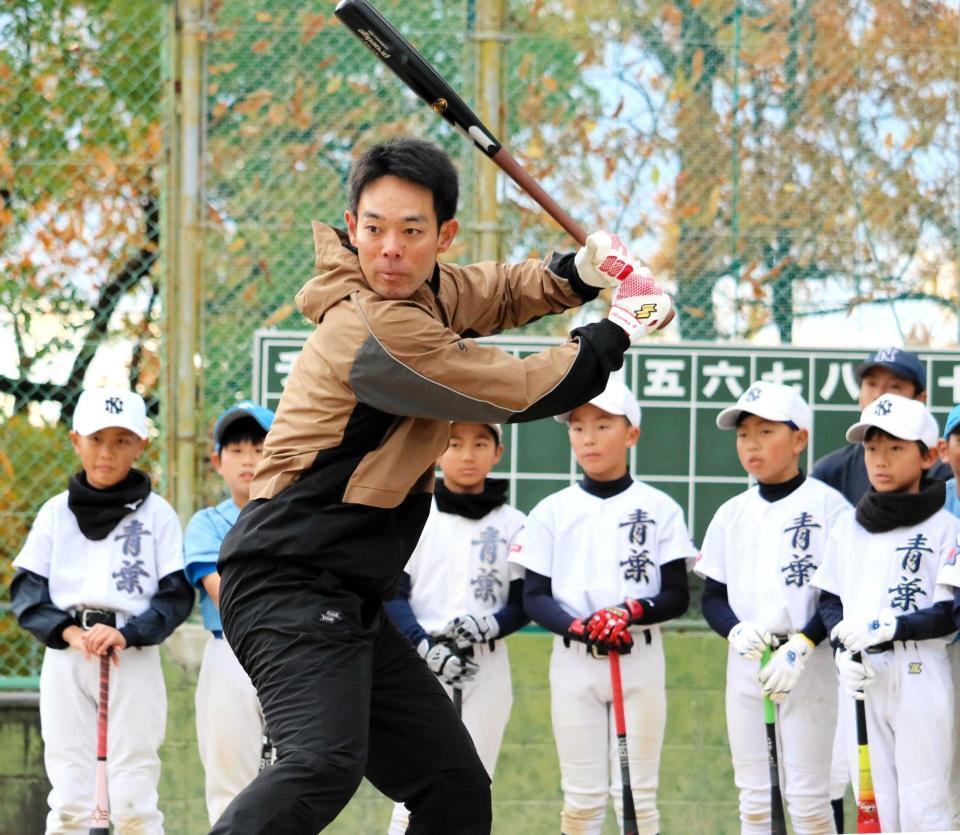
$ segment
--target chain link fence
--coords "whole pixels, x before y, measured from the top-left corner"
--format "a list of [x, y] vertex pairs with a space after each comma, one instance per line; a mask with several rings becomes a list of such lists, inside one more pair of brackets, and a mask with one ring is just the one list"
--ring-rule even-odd
[[[494, 100], [499, 116], [490, 126], [525, 166], [585, 227], [617, 229], [677, 293], [679, 322], [663, 339], [848, 346], [887, 343], [944, 347], [956, 345], [960, 227], [960, 31], [955, 3], [712, 0], [663, 2], [540, 0], [380, 0], [376, 4], [472, 106]], [[165, 193], [162, 166], [177, 134], [163, 96], [165, 56], [184, 34], [168, 25], [169, 6], [138, 0], [21, 0], [0, 16], [0, 287], [0, 534], [5, 580], [37, 506], [62, 486], [74, 463], [58, 417], [67, 417], [81, 383], [117, 373], [153, 397], [164, 358], [159, 329], [161, 233], [183, 234], [174, 217], [161, 224]], [[479, 257], [482, 236], [493, 234], [502, 257], [521, 258], [572, 244], [514, 184], [500, 180], [492, 229], [480, 196], [492, 165], [408, 92], [333, 16], [333, 3], [307, 6], [286, 0], [207, 0], [203, 22], [203, 195], [197, 455], [205, 459], [216, 414], [250, 393], [252, 332], [261, 327], [298, 328], [305, 324], [291, 302], [313, 267], [310, 220], [342, 225], [347, 172], [355, 154], [390, 135], [411, 134], [436, 140], [453, 156], [461, 173], [461, 235], [451, 257], [464, 262]], [[36, 646], [17, 637], [7, 617], [0, 628], [0, 673], [29, 676], [35, 669]], [[586, 310], [533, 324], [530, 331], [560, 333], [603, 310], [599, 301]], [[219, 482], [203, 467], [194, 489], [197, 507], [215, 498]]]

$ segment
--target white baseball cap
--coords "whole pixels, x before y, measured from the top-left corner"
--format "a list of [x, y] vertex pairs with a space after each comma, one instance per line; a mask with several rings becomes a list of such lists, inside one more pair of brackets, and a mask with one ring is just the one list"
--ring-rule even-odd
[[[640, 427], [641, 419], [641, 409], [635, 397], [630, 389], [620, 381], [610, 378], [604, 391], [588, 402], [607, 413], [626, 417], [630, 424], [635, 427]], [[555, 420], [561, 423], [569, 424], [571, 412], [568, 412], [555, 416]]]
[[716, 416], [716, 426], [721, 429], [734, 429], [743, 412], [771, 421], [791, 423], [798, 429], [810, 430], [812, 423], [812, 414], [809, 406], [801, 396], [792, 386], [764, 381], [756, 381], [739, 397], [735, 405], [724, 409]]
[[939, 429], [936, 420], [923, 403], [900, 395], [892, 394], [884, 394], [871, 403], [862, 411], [860, 421], [849, 428], [845, 434], [848, 442], [862, 442], [871, 426], [880, 429], [892, 436], [903, 440], [923, 442], [928, 448], [936, 447], [939, 436]]
[[138, 393], [127, 390], [108, 388], [93, 388], [82, 391], [77, 403], [73, 417], [73, 430], [79, 434], [85, 436], [109, 427], [126, 428], [144, 440], [148, 437], [145, 402]]

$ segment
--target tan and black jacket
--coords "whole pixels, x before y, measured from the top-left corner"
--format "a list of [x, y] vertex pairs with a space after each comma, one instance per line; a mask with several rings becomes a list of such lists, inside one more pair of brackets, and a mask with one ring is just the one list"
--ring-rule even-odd
[[570, 255], [512, 265], [489, 262], [466, 266], [438, 264], [431, 279], [406, 300], [384, 300], [369, 288], [344, 233], [314, 222], [317, 274], [297, 293], [298, 308], [316, 324], [292, 370], [265, 443], [264, 459], [256, 470], [249, 503], [221, 549], [221, 563], [254, 556], [312, 559], [368, 594], [387, 595], [415, 545], [429, 508], [435, 462], [447, 446], [450, 420], [507, 423], [532, 420], [564, 412], [592, 398], [604, 388], [609, 372], [620, 367], [629, 342], [620, 327], [606, 321], [577, 329], [571, 342], [522, 358], [474, 339], [524, 324], [546, 314], [562, 312], [596, 296], [596, 290], [580, 282]]

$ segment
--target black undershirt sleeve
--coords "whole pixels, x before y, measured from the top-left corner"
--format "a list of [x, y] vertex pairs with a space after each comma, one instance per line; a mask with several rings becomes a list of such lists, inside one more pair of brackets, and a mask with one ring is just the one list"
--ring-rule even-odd
[[679, 617], [687, 611], [690, 596], [685, 559], [677, 559], [660, 567], [661, 589], [659, 593], [651, 598], [640, 598], [639, 602], [643, 605], [644, 610], [642, 616], [635, 623], [642, 625], [652, 625]]
[[412, 584], [410, 575], [406, 571], [402, 572], [398, 581], [395, 597], [384, 604], [387, 612], [396, 627], [415, 647], [425, 638], [430, 638], [417, 619], [410, 604], [410, 599]]
[[[841, 600], [837, 595], [821, 590], [818, 605], [818, 611], [824, 624], [824, 628], [828, 636], [831, 633], [836, 625], [843, 619], [843, 605]], [[831, 642], [835, 649], [839, 644]]]
[[820, 644], [826, 637], [828, 633], [819, 610], [815, 610], [813, 615], [801, 631], [815, 646]]
[[514, 579], [509, 586], [508, 598], [503, 608], [494, 614], [499, 626], [499, 633], [497, 638], [501, 639], [515, 632], [531, 620], [525, 613], [523, 600], [524, 596], [524, 581], [520, 579]]
[[151, 599], [149, 608], [141, 614], [131, 618], [119, 630], [124, 637], [128, 647], [135, 647], [155, 645], [166, 639], [189, 615], [193, 608], [195, 592], [184, 571], [180, 570], [166, 575], [159, 580], [158, 590]]
[[19, 625], [30, 633], [46, 646], [57, 649], [64, 649], [68, 647], [62, 636], [63, 630], [68, 626], [78, 624], [69, 613], [57, 607], [52, 603], [49, 591], [49, 582], [47, 578], [25, 569], [17, 569], [10, 587], [11, 608], [17, 618]]
[[942, 601], [929, 607], [907, 614], [902, 615], [897, 618], [897, 626], [893, 641], [917, 641], [944, 637], [954, 632], [957, 628], [953, 618], [951, 601]]
[[556, 634], [566, 637], [571, 623], [575, 620], [570, 614], [566, 613], [552, 595], [552, 582], [550, 578], [527, 569], [523, 590], [523, 602], [526, 615], [539, 625]]
[[702, 598], [701, 610], [706, 621], [713, 630], [722, 637], [726, 638], [731, 630], [739, 623], [739, 619], [729, 605], [727, 585], [708, 577], [705, 581], [705, 586]]
[[547, 266], [549, 270], [559, 277], [566, 279], [585, 303], [593, 300], [599, 295], [600, 289], [587, 284], [581, 279], [575, 265], [575, 253], [567, 253], [563, 254], [554, 254]]

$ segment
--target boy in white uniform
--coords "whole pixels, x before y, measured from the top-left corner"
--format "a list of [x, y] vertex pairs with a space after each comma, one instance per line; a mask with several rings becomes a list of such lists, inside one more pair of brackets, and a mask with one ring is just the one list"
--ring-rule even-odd
[[[937, 422], [921, 402], [886, 393], [863, 409], [860, 421], [847, 431], [847, 440], [863, 443], [868, 476], [873, 488], [836, 525], [828, 538], [823, 561], [812, 582], [821, 589], [820, 610], [837, 650], [836, 663], [841, 683], [853, 698], [865, 700], [873, 784], [882, 831], [927, 831], [951, 829], [948, 779], [951, 762], [953, 719], [953, 695], [946, 645], [955, 628], [950, 611], [952, 596], [945, 586], [937, 586], [937, 570], [951, 552], [960, 527], [960, 521], [944, 509], [944, 482], [926, 478], [926, 471], [936, 462]], [[855, 762], [856, 738], [853, 720], [845, 722], [851, 763]], [[853, 699], [845, 699], [840, 707], [852, 717]], [[858, 773], [852, 768], [851, 778], [856, 789]], [[863, 652], [862, 661], [855, 661], [852, 654]]]
[[261, 707], [253, 684], [223, 637], [219, 608], [220, 577], [215, 568], [221, 543], [248, 501], [254, 471], [263, 455], [263, 443], [274, 416], [272, 411], [249, 401], [244, 401], [223, 411], [215, 424], [212, 464], [224, 481], [231, 495], [215, 506], [198, 511], [190, 520], [184, 533], [185, 569], [187, 577], [200, 591], [200, 607], [206, 629], [210, 632], [200, 669], [195, 697], [196, 726], [200, 757], [205, 773], [205, 800], [211, 825], [216, 822], [232, 799], [256, 777], [260, 766], [265, 730]]
[[[826, 630], [817, 611], [817, 594], [810, 581], [821, 560], [825, 536], [849, 504], [839, 492], [817, 480], [806, 478], [798, 466], [811, 426], [811, 410], [793, 387], [760, 381], [752, 384], [733, 407], [722, 410], [715, 421], [720, 429], [736, 429], [736, 448], [742, 467], [759, 483], [721, 505], [707, 529], [696, 571], [706, 578], [702, 609], [709, 626], [729, 641], [726, 686], [726, 717], [739, 801], [742, 834], [771, 832], [770, 782], [762, 696], [767, 695], [778, 704], [777, 722], [781, 786], [795, 833], [833, 833], [836, 829], [830, 802], [830, 766], [837, 707], [837, 690]], [[759, 660], [767, 646], [779, 646], [768, 664], [761, 668]]]
[[[392, 620], [428, 662], [452, 697], [454, 686], [462, 691], [462, 719], [491, 780], [512, 705], [512, 686], [507, 648], [502, 639], [524, 625], [522, 570], [506, 560], [526, 517], [507, 503], [507, 481], [486, 478], [503, 453], [501, 426], [494, 424], [452, 422], [449, 446], [437, 463], [444, 476], [436, 485], [430, 514], [419, 541], [399, 580], [397, 597], [385, 605]], [[409, 816], [405, 805], [396, 803], [390, 825], [390, 835], [406, 832]]]
[[621, 668], [630, 772], [640, 834], [650, 835], [660, 828], [655, 796], [666, 715], [665, 666], [659, 623], [680, 616], [688, 606], [687, 563], [695, 554], [680, 507], [671, 497], [629, 476], [627, 453], [640, 436], [640, 407], [624, 383], [612, 379], [600, 396], [556, 419], [568, 425], [571, 444], [585, 476], [581, 482], [544, 499], [531, 512], [511, 560], [525, 568], [524, 605], [532, 619], [555, 634], [550, 666], [552, 722], [559, 757], [564, 798], [560, 829], [567, 835], [595, 835], [601, 832], [610, 794], [622, 827], [622, 797], [615, 728], [610, 708], [613, 699], [607, 651], [623, 652]]
[[12, 608], [20, 624], [47, 646], [40, 675], [40, 713], [46, 771], [51, 784], [46, 832], [88, 832], [94, 791], [100, 656], [111, 655], [107, 762], [112, 822], [116, 833], [163, 833], [163, 815], [158, 811], [159, 747], [164, 737], [167, 703], [158, 645], [190, 614], [194, 594], [184, 575], [180, 522], [166, 500], [152, 492], [149, 476], [131, 466], [146, 447], [148, 437], [144, 399], [128, 390], [90, 389], [81, 393], [74, 413], [71, 440], [84, 469], [69, 480], [68, 489], [44, 503], [14, 564], [17, 571], [11, 585]]

